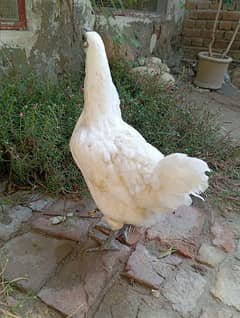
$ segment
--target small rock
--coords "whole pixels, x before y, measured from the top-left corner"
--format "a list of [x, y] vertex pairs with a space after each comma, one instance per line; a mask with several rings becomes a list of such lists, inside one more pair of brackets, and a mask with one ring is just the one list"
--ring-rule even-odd
[[139, 66], [144, 66], [145, 64], [145, 57], [140, 56], [138, 59], [138, 62]]
[[7, 207], [3, 207], [0, 211], [0, 239], [6, 241], [16, 233], [21, 227], [22, 223], [23, 223], [30, 219], [32, 215], [32, 212], [30, 208], [18, 205], [18, 206], [13, 207], [11, 208]]
[[197, 261], [203, 264], [207, 265], [211, 267], [215, 267], [216, 266], [224, 260], [226, 256], [226, 253], [221, 250], [210, 245], [206, 243], [203, 243], [200, 248], [198, 252], [198, 256], [196, 257]]
[[189, 314], [193, 311], [197, 304], [199, 299], [203, 293], [207, 282], [201, 275], [192, 271], [188, 269], [181, 268], [177, 273], [177, 274], [173, 276], [165, 283], [162, 291], [164, 296], [172, 303], [173, 308], [185, 317], [185, 316]]
[[164, 244], [168, 246], [175, 246], [178, 252], [187, 257], [192, 258], [194, 257], [197, 242], [200, 235], [201, 235], [204, 224], [205, 218], [205, 214], [199, 209], [191, 207], [186, 207], [184, 206], [179, 208], [173, 213], [164, 213], [159, 216], [159, 222], [155, 225], [150, 228], [147, 232], [147, 238], [151, 240], [156, 240], [160, 242], [160, 244]]
[[157, 68], [145, 66], [140, 66], [133, 68], [131, 71], [131, 73], [135, 73], [140, 74], [138, 75], [145, 77], [143, 76], [148, 76], [153, 77], [161, 74], [161, 72], [160, 68]]
[[212, 241], [214, 245], [221, 248], [225, 251], [227, 252], [231, 252], [235, 243], [233, 243], [234, 237], [233, 233], [227, 224], [215, 222], [213, 226], [211, 228], [211, 233], [213, 237], [213, 239]]
[[160, 296], [160, 291], [158, 290], [152, 289], [151, 291], [152, 295], [156, 298], [159, 298]]
[[[163, 63], [160, 58], [154, 57], [149, 57], [145, 59], [145, 65], [150, 68], [153, 68], [157, 70], [162, 74], [166, 73], [170, 73], [170, 70], [167, 64]], [[175, 80], [174, 81], [175, 83]]]
[[155, 65], [160, 66], [163, 64], [161, 59], [157, 57], [148, 57], [146, 58], [145, 59], [145, 65], [149, 66], [153, 67], [151, 66], [157, 66]]
[[136, 248], [136, 249], [132, 254], [129, 259], [125, 269], [125, 275], [131, 279], [133, 279], [138, 282], [154, 289], [158, 289], [165, 279], [170, 275], [171, 275], [176, 268], [176, 260], [178, 260], [177, 264], [181, 264], [181, 259], [177, 257], [173, 256], [169, 256], [163, 259], [159, 259], [155, 256], [150, 253], [143, 245], [139, 243]]
[[61, 223], [65, 221], [66, 219], [66, 217], [64, 216], [56, 216], [51, 218], [50, 217], [51, 224], [56, 225]]
[[166, 64], [162, 63], [161, 59], [160, 59], [156, 57], [149, 57], [145, 59], [145, 65], [143, 65], [136, 67], [131, 70], [132, 73], [136, 73], [144, 77], [148, 76], [152, 77], [156, 77], [162, 85], [166, 86], [175, 84], [175, 80], [173, 76], [170, 74], [170, 70]]
[[171, 85], [175, 84], [175, 81], [174, 77], [170, 74], [166, 72], [160, 75], [162, 76], [160, 76], [159, 80], [162, 85]]
[[8, 259], [7, 267], [4, 273], [4, 278], [9, 280], [16, 279], [21, 277], [26, 279], [16, 281], [16, 285], [19, 287], [29, 291], [38, 291], [40, 287], [44, 284], [49, 277], [55, 270], [58, 264], [66, 255], [70, 253], [74, 245], [68, 241], [54, 239], [45, 237], [41, 235], [32, 233], [29, 233], [19, 236], [9, 241], [1, 248], [0, 253], [4, 253]]
[[239, 312], [240, 310], [240, 263], [237, 259], [233, 259], [221, 265], [220, 270], [217, 272], [215, 288], [212, 290], [212, 294], [217, 298], [227, 305], [235, 307]]

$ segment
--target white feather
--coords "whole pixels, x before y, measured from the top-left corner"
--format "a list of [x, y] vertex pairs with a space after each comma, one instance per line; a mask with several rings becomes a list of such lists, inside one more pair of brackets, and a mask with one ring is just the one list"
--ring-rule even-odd
[[209, 169], [206, 163], [199, 159], [191, 158], [184, 154], [173, 154], [166, 157], [144, 139], [137, 131], [122, 120], [118, 94], [112, 79], [102, 39], [96, 32], [87, 32], [87, 38], [88, 46], [86, 56], [86, 75], [84, 85], [84, 109], [73, 132], [70, 143], [70, 147], [74, 160], [81, 171], [96, 203], [113, 229], [119, 229], [125, 224], [146, 225], [155, 221], [158, 213], [170, 211], [183, 204], [190, 205], [191, 201], [190, 194], [197, 196], [208, 188], [208, 178], [205, 173]]

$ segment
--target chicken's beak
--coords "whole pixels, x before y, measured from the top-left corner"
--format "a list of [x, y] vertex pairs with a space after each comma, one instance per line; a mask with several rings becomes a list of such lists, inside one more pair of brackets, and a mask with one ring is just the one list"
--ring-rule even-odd
[[93, 31], [88, 27], [83, 27], [82, 29], [83, 33], [89, 32]]

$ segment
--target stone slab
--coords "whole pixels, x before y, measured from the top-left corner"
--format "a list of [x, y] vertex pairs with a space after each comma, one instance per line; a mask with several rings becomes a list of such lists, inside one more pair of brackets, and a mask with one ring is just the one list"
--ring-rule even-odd
[[215, 267], [225, 259], [227, 255], [224, 251], [206, 243], [202, 243], [197, 255], [196, 260], [201, 263], [207, 265], [211, 267]]
[[162, 292], [165, 297], [172, 303], [173, 309], [177, 310], [183, 317], [188, 316], [192, 312], [193, 312], [198, 303], [199, 299], [204, 292], [205, 287], [207, 282], [205, 278], [198, 273], [194, 272], [190, 269], [180, 268], [176, 275], [176, 276], [170, 278], [164, 285]]
[[159, 289], [164, 280], [168, 279], [168, 276], [172, 275], [175, 270], [177, 265], [181, 264], [181, 259], [175, 256], [170, 256], [160, 259], [153, 255], [147, 250], [145, 246], [139, 243], [136, 248], [136, 249], [132, 254], [129, 259], [126, 266], [124, 274], [131, 279], [149, 287]]
[[[236, 318], [234, 317], [238, 318], [237, 317], [236, 315], [235, 317], [231, 309], [227, 308], [222, 308], [219, 306], [209, 306], [208, 308], [204, 309], [203, 310], [199, 318]], [[240, 318], [240, 315], [239, 316]]]
[[130, 252], [129, 248], [118, 243], [120, 250], [118, 251], [95, 252], [91, 253], [84, 252], [84, 249], [79, 250], [76, 257], [64, 264], [54, 277], [42, 288], [38, 295], [46, 304], [54, 308], [65, 315], [73, 316], [76, 318], [83, 318], [92, 306], [100, 301], [103, 296], [107, 286], [111, 281], [113, 277], [126, 260]]
[[43, 232], [47, 234], [58, 238], [71, 240], [83, 243], [84, 242], [88, 239], [88, 231], [91, 224], [90, 220], [88, 219], [80, 219], [76, 217], [71, 217], [67, 218], [67, 220], [61, 223], [56, 225], [52, 224], [51, 218], [44, 217], [40, 217], [40, 218], [33, 220], [32, 225], [33, 229], [39, 231]]
[[223, 222], [215, 222], [211, 228], [211, 233], [213, 238], [212, 241], [214, 245], [221, 248], [225, 251], [227, 252], [231, 252], [233, 250], [234, 244], [234, 237], [233, 233], [227, 224]]
[[32, 215], [32, 211], [30, 208], [19, 205], [18, 206], [12, 207], [0, 207], [0, 239], [6, 241], [12, 237], [21, 227], [23, 223], [30, 219]]
[[187, 257], [193, 258], [196, 251], [196, 247], [199, 238], [202, 232], [205, 220], [205, 214], [199, 209], [192, 207], [186, 207], [185, 206], [178, 208], [175, 212], [167, 213], [163, 213], [159, 218], [159, 222], [148, 230], [147, 235], [148, 239], [153, 240], [158, 240], [162, 244], [173, 245], [177, 248], [178, 252]]
[[228, 261], [221, 265], [219, 270], [216, 276], [216, 283], [214, 289], [212, 289], [212, 294], [217, 298], [227, 305], [232, 306], [237, 310], [240, 311], [240, 261], [234, 258]]
[[55, 203], [55, 199], [47, 196], [43, 197], [39, 195], [35, 194], [37, 195], [34, 195], [28, 204], [28, 207], [34, 211], [40, 212], [47, 208], [49, 206], [53, 204], [54, 201]]
[[158, 298], [153, 297], [149, 291], [142, 287], [138, 285], [129, 283], [124, 279], [118, 279], [115, 283], [109, 290], [106, 294], [97, 311], [93, 316], [96, 318], [164, 318], [181, 318], [176, 312], [174, 312], [171, 308], [166, 302], [166, 300], [161, 296]]
[[38, 291], [55, 270], [58, 264], [71, 252], [74, 246], [73, 242], [46, 237], [39, 234], [32, 233], [28, 233], [17, 237], [7, 242], [0, 251], [0, 253], [4, 253], [8, 257], [8, 262], [4, 277], [8, 280], [10, 280], [22, 277], [27, 279], [19, 280], [16, 282], [17, 286], [28, 291]]
[[[73, 198], [65, 197], [57, 200], [52, 204], [45, 209], [43, 211], [44, 214], [49, 215], [65, 215], [70, 212], [74, 214], [75, 215], [88, 216], [90, 211], [91, 212], [96, 209], [96, 205], [92, 198], [86, 197], [81, 199], [77, 198]], [[96, 212], [96, 217], [102, 216], [100, 212], [98, 212], [97, 214]]]

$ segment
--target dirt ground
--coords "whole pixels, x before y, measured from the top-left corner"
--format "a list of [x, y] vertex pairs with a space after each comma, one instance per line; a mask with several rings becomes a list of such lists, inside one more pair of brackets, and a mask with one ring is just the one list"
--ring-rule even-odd
[[187, 98], [193, 103], [202, 107], [203, 104], [214, 113], [219, 115], [219, 121], [221, 122], [223, 130], [230, 133], [233, 139], [240, 139], [240, 90], [238, 90], [229, 85], [225, 85], [221, 90], [217, 91], [211, 91], [194, 87], [189, 88], [188, 91]]

